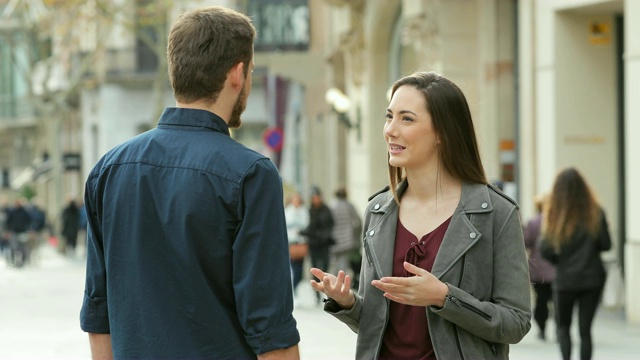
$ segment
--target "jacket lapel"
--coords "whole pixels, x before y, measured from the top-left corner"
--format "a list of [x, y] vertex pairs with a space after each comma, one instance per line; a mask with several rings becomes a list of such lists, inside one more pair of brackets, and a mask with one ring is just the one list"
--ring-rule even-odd
[[451, 221], [444, 237], [433, 266], [432, 272], [436, 277], [440, 278], [470, 249], [482, 238], [483, 234], [474, 226], [473, 221], [475, 214], [490, 212], [493, 208], [490, 200], [487, 186], [482, 184], [472, 184], [464, 183], [460, 202], [452, 217]]
[[373, 261], [378, 278], [388, 276], [392, 276], [394, 251], [398, 214], [399, 209], [391, 192], [387, 192], [385, 197], [380, 197], [380, 202], [375, 204], [371, 209], [372, 215], [372, 219], [378, 222], [372, 223], [365, 238], [369, 241], [370, 250]]

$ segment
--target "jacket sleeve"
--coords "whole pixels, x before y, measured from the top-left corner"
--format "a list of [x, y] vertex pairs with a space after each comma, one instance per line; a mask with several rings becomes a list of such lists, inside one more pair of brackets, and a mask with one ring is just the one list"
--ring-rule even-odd
[[275, 166], [266, 158], [255, 163], [245, 176], [243, 180], [238, 211], [241, 221], [233, 246], [233, 285], [239, 321], [243, 328], [247, 342], [256, 354], [287, 348], [298, 343], [300, 338], [293, 315], [293, 303], [288, 246], [281, 180]]
[[513, 207], [504, 224], [494, 239], [493, 252], [493, 272], [491, 298], [483, 301], [478, 299], [460, 288], [450, 285], [444, 307], [440, 308], [432, 306], [430, 310], [478, 337], [491, 342], [514, 344], [522, 340], [530, 329], [531, 307], [530, 287], [528, 265], [523, 239], [523, 234], [516, 206]]

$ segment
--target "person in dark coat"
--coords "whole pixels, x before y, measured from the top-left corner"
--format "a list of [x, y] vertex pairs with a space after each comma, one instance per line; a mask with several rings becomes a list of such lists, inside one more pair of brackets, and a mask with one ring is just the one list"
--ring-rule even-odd
[[21, 266], [29, 261], [30, 250], [28, 245], [29, 239], [29, 232], [31, 229], [32, 218], [28, 211], [24, 206], [24, 200], [17, 200], [14, 207], [8, 210], [6, 218], [6, 229], [9, 234], [10, 242], [10, 258], [12, 263], [17, 266]]
[[16, 235], [26, 233], [30, 230], [32, 219], [29, 213], [25, 207], [24, 208], [23, 202], [20, 200], [16, 202], [14, 207], [8, 210], [6, 222], [6, 227], [8, 231]]
[[65, 251], [70, 254], [74, 254], [75, 252], [80, 221], [80, 211], [75, 201], [73, 199], [68, 202], [67, 206], [63, 209], [62, 216], [62, 235], [65, 241]]
[[[311, 193], [311, 205], [309, 211], [309, 226], [302, 234], [308, 236], [309, 251], [312, 267], [316, 268], [327, 269], [329, 265], [329, 252], [330, 248], [335, 242], [332, 236], [334, 221], [330, 208], [325, 203], [323, 199], [322, 194], [319, 188], [313, 187]], [[315, 292], [318, 305], [321, 299], [319, 293]]]

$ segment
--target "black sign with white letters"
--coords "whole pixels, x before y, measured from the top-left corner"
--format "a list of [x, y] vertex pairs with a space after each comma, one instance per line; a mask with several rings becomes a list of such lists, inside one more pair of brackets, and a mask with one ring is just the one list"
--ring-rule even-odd
[[308, 51], [310, 35], [310, 18], [308, 0], [249, 0], [247, 4], [247, 14], [251, 17], [258, 34], [255, 44], [255, 51]]

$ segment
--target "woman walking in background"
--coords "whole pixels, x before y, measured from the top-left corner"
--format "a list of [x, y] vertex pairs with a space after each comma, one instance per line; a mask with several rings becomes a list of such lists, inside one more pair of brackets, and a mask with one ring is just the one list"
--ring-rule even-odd
[[533, 286], [535, 294], [534, 319], [539, 328], [538, 338], [542, 340], [546, 340], [546, 335], [545, 330], [550, 311], [549, 310], [549, 304], [552, 300], [552, 282], [555, 277], [555, 270], [554, 266], [541, 256], [540, 251], [542, 216], [542, 212], [544, 199], [543, 195], [539, 195], [534, 198], [534, 202], [537, 212], [535, 216], [529, 220], [524, 229], [524, 234], [525, 246], [529, 253], [530, 280]]
[[578, 305], [578, 325], [581, 342], [580, 349], [580, 359], [585, 360], [592, 358], [592, 350], [591, 327], [605, 283], [605, 269], [599, 253], [611, 249], [611, 241], [605, 213], [597, 202], [593, 192], [577, 169], [568, 167], [557, 175], [549, 200], [546, 205], [543, 221], [543, 239], [541, 251], [544, 257], [556, 265], [556, 279], [554, 284], [556, 321], [558, 340], [563, 360], [571, 359], [572, 344], [570, 331], [574, 306]]

